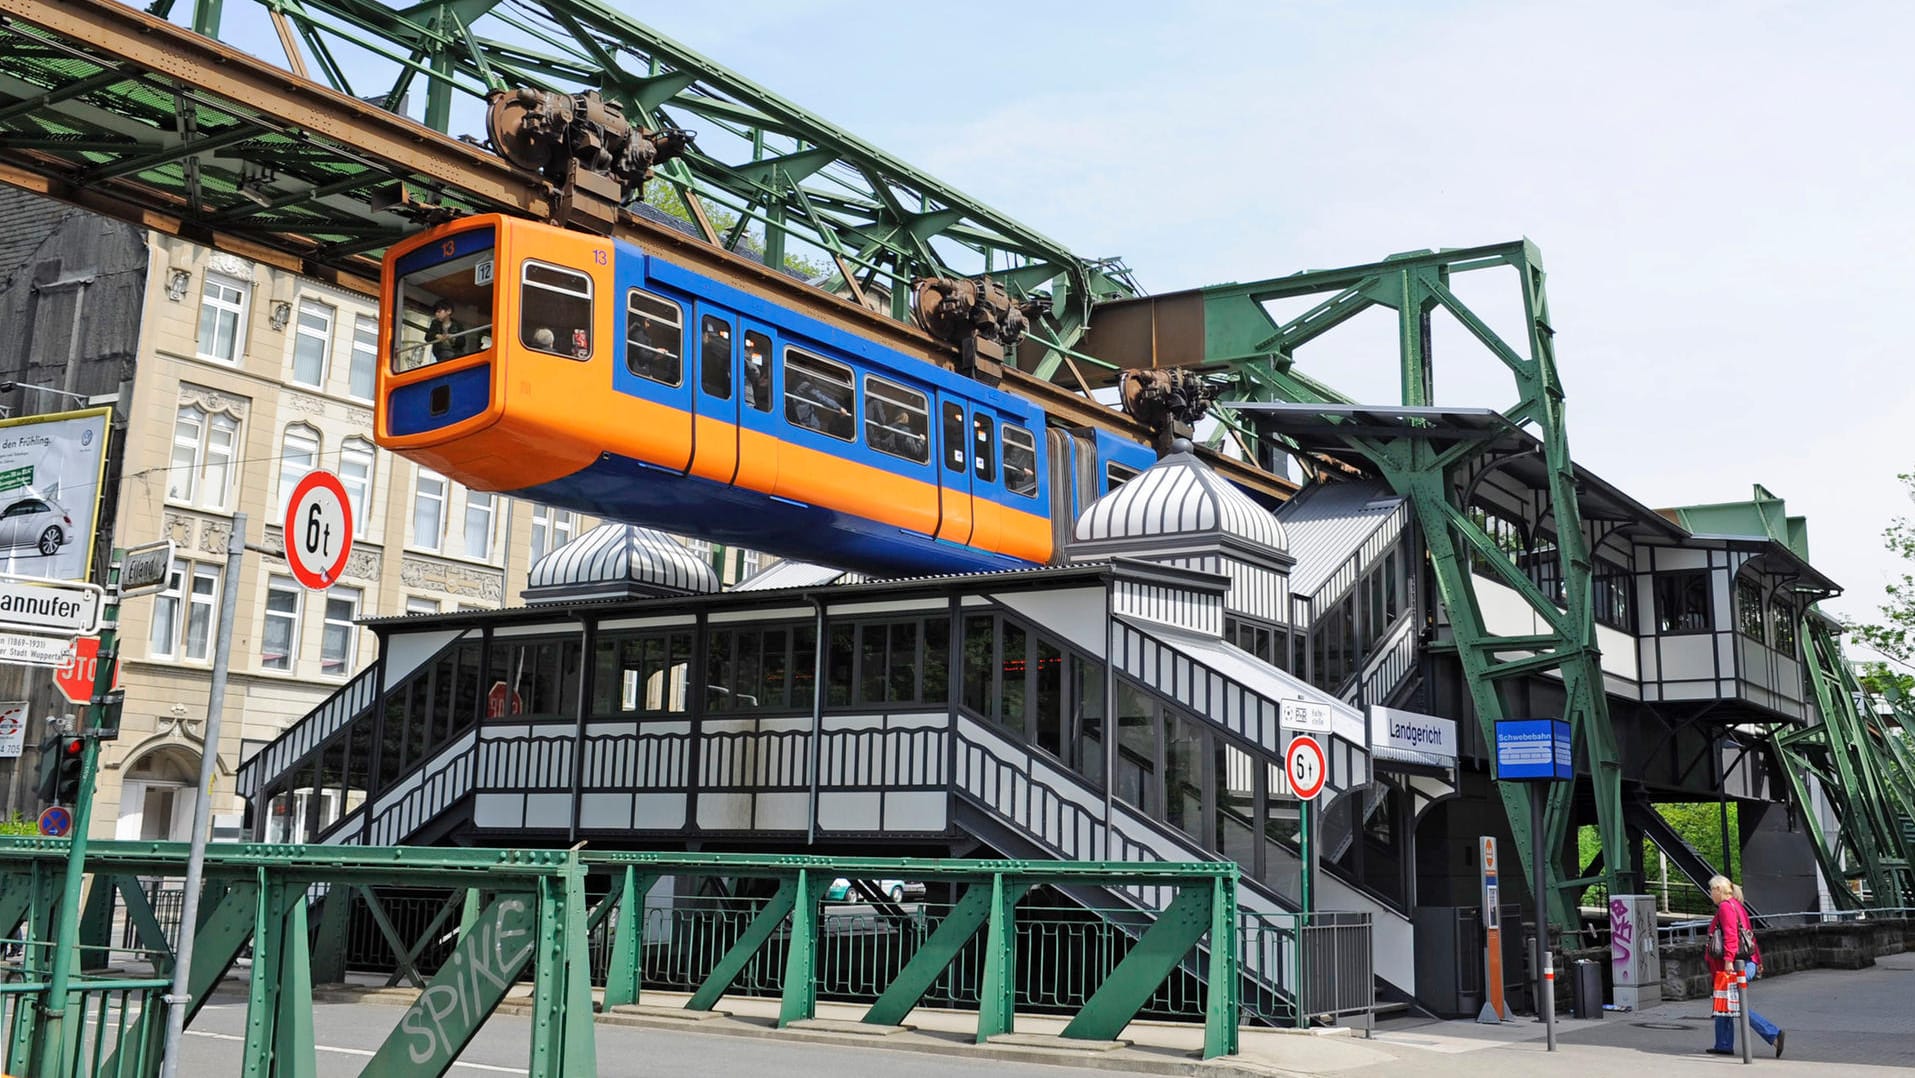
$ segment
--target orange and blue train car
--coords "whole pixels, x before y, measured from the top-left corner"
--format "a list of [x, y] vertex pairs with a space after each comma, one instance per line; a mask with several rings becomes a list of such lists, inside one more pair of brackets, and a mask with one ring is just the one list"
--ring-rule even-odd
[[1149, 448], [1105, 432], [1049, 430], [1041, 407], [619, 240], [489, 214], [457, 220], [396, 244], [386, 254], [376, 432], [379, 444], [474, 488], [788, 557], [890, 575], [995, 569], [1052, 562], [1074, 517], [1091, 501], [1155, 459]]

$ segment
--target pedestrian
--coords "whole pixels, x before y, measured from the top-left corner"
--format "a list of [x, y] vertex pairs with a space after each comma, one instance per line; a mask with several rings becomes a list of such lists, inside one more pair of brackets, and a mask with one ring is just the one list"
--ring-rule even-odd
[[[1751, 920], [1741, 898], [1741, 889], [1724, 876], [1718, 875], [1709, 880], [1709, 894], [1717, 906], [1705, 947], [1705, 959], [1712, 974], [1726, 972], [1732, 976], [1739, 970], [1753, 983], [1761, 969], [1761, 955]], [[1786, 1033], [1750, 1008], [1747, 1012], [1750, 1030], [1771, 1045], [1777, 1058], [1783, 1056]], [[1719, 1014], [1715, 1018], [1715, 1045], [1706, 1051], [1711, 1054], [1735, 1055], [1735, 1018]]]

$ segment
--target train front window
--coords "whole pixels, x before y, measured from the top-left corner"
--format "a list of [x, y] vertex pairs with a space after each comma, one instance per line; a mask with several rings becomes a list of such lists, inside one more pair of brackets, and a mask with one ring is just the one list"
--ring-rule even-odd
[[865, 378], [865, 435], [867, 444], [878, 451], [919, 463], [929, 461], [928, 421], [928, 400], [921, 394], [874, 377]]
[[677, 303], [633, 289], [629, 294], [627, 318], [627, 368], [635, 375], [668, 386], [678, 387], [682, 378], [683, 320], [681, 309]]
[[523, 263], [519, 333], [523, 346], [534, 350], [581, 360], [588, 359], [592, 352], [592, 280], [586, 273], [528, 259]]
[[855, 440], [856, 434], [853, 412], [854, 383], [850, 369], [793, 348], [787, 348], [785, 354], [785, 410], [788, 421], [797, 426], [849, 442]]
[[1001, 429], [1003, 466], [1006, 487], [1013, 493], [1025, 496], [1035, 496], [1038, 488], [1036, 465], [1035, 441], [1030, 431], [1024, 427], [1006, 423]]
[[459, 233], [442, 241], [435, 250], [446, 260], [403, 274], [397, 281], [394, 298], [394, 338], [391, 342], [391, 369], [397, 374], [491, 349], [493, 338], [495, 255], [492, 232], [488, 229]]

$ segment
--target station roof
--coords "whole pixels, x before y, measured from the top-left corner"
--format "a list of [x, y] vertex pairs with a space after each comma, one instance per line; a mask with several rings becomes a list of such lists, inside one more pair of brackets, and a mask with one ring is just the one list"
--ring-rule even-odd
[[720, 591], [720, 582], [710, 566], [684, 545], [662, 532], [633, 525], [612, 523], [596, 526], [569, 543], [541, 557], [529, 570], [526, 600], [543, 604], [590, 599], [642, 598], [666, 594], [708, 594]]
[[1117, 489], [1099, 498], [1082, 513], [1075, 524], [1075, 540], [1086, 543], [1204, 535], [1230, 536], [1256, 547], [1284, 553], [1289, 543], [1283, 527], [1272, 514], [1189, 452], [1177, 452], [1167, 455]]

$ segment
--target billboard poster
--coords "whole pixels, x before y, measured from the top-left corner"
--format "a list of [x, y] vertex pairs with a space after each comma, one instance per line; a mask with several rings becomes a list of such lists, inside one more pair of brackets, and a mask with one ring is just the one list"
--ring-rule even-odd
[[89, 576], [105, 471], [105, 450], [111, 409], [102, 408], [0, 421], [0, 573], [54, 580], [84, 581]]

